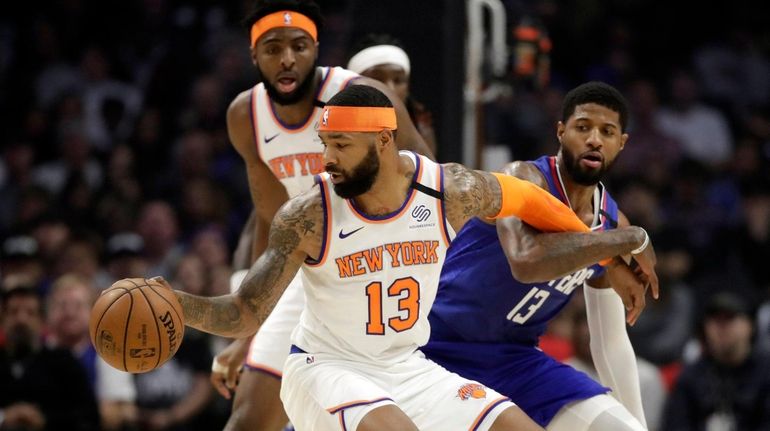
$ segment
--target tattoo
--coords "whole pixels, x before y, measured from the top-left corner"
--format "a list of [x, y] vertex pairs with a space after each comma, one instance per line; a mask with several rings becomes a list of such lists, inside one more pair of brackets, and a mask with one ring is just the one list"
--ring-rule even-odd
[[224, 336], [239, 338], [253, 334], [269, 315], [283, 292], [296, 274], [306, 256], [320, 247], [323, 224], [323, 212], [319, 193], [309, 193], [289, 201], [277, 212], [270, 231], [268, 248], [255, 263], [236, 294], [212, 298], [205, 298], [179, 293], [180, 300], [184, 309], [186, 324], [204, 331]]
[[493, 208], [500, 208], [502, 200], [502, 191], [496, 179], [490, 174], [485, 172], [472, 170], [460, 164], [451, 163], [444, 165], [446, 206], [447, 216], [455, 229], [458, 229], [471, 218], [478, 216], [493, 216], [495, 212]]

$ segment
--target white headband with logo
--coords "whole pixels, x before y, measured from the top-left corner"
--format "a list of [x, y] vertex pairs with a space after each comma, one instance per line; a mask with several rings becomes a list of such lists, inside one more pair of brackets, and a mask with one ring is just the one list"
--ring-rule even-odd
[[394, 45], [376, 45], [360, 51], [351, 58], [346, 68], [359, 74], [372, 67], [384, 64], [394, 64], [403, 68], [407, 75], [410, 73], [410, 61], [408, 56], [404, 50]]

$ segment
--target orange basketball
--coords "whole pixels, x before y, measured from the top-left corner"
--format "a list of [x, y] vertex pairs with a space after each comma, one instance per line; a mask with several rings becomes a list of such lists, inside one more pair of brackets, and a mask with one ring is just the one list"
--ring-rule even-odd
[[175, 294], [155, 281], [141, 278], [121, 279], [104, 291], [92, 308], [89, 325], [91, 340], [97, 352], [108, 364], [117, 369], [134, 373], [143, 373], [159, 367], [174, 355], [182, 342], [184, 331], [183, 310]]

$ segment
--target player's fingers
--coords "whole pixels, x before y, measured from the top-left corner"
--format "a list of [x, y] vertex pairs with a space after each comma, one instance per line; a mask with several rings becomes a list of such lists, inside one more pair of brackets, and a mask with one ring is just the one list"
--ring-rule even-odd
[[649, 281], [652, 293], [653, 298], [658, 299], [659, 297], [659, 281], [657, 275], [653, 275], [650, 279]]
[[157, 276], [153, 277], [149, 280], [156, 282], [169, 289], [171, 289], [171, 285], [166, 281], [164, 277], [160, 276]]
[[230, 399], [231, 395], [229, 391], [225, 385], [223, 376], [219, 373], [213, 373], [213, 371], [210, 375], [210, 381], [215, 390], [226, 399]]
[[237, 380], [239, 369], [236, 367], [229, 367], [228, 369], [226, 381], [226, 385], [229, 389], [234, 390], [237, 384]]

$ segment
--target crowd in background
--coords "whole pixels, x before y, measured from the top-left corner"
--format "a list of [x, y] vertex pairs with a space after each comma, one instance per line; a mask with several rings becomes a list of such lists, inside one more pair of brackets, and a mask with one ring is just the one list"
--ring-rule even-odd
[[[98, 385], [96, 372], [122, 379], [86, 356], [88, 311], [95, 295], [119, 278], [162, 275], [176, 288], [204, 296], [228, 293], [232, 253], [251, 207], [244, 166], [228, 141], [225, 120], [227, 106], [237, 93], [255, 84], [258, 77], [249, 59], [246, 31], [236, 26], [250, 2], [174, 2], [154, 0], [103, 3], [83, 0], [52, 2], [47, 9], [23, 5], [12, 17], [0, 19], [0, 274], [3, 290], [20, 289], [38, 294], [46, 312], [37, 323], [19, 317], [43, 343], [37, 349], [69, 348], [80, 362], [95, 399], [83, 395], [83, 418], [101, 414], [101, 426], [83, 419], [83, 429], [207, 430], [220, 428], [229, 410], [225, 401], [215, 397], [206, 380], [211, 359], [225, 341], [189, 330], [179, 354], [161, 369], [118, 385]], [[692, 375], [686, 368], [711, 347], [749, 342], [757, 353], [770, 350], [770, 274], [764, 266], [770, 251], [770, 35], [736, 25], [721, 29], [719, 39], [691, 36], [692, 49], [675, 55], [661, 46], [661, 63], [652, 68], [638, 64], [640, 44], [632, 38], [635, 22], [614, 21], [607, 16], [565, 24], [571, 12], [550, 2], [535, 2], [539, 7], [526, 9], [551, 36], [549, 80], [535, 82], [512, 76], [502, 83], [511, 89], [488, 103], [484, 110], [486, 143], [508, 146], [515, 159], [555, 153], [555, 127], [564, 93], [580, 82], [598, 78], [620, 88], [631, 104], [630, 138], [606, 182], [625, 215], [650, 233], [658, 255], [661, 299], [648, 302], [643, 316], [629, 331], [637, 355], [649, 366], [646, 400], [650, 426], [667, 423], [665, 401], [685, 403], [675, 390], [677, 379]], [[589, 363], [578, 304], [552, 326], [549, 345], [566, 360]], [[337, 44], [324, 47], [324, 35], [335, 32], [334, 12], [346, 2], [333, 2], [321, 38], [321, 60], [342, 61], [338, 56], [356, 42], [329, 38]], [[714, 377], [716, 382], [754, 381], [770, 384], [767, 367], [756, 367], [738, 377], [727, 374]], [[570, 32], [590, 31], [597, 21], [604, 29], [589, 46], [570, 40]], [[716, 384], [699, 392], [716, 403], [733, 393]], [[755, 331], [709, 329], [710, 323], [730, 324], [746, 320]], [[7, 344], [12, 325], [5, 298], [0, 346]], [[37, 416], [24, 405], [19, 414], [35, 425]], [[437, 131], [439, 160], [443, 141], [459, 140]], [[0, 410], [15, 403], [0, 395]], [[522, 11], [518, 2], [506, 2], [511, 11]], [[591, 61], [577, 62], [581, 48]], [[36, 300], [22, 293], [15, 299]]]

